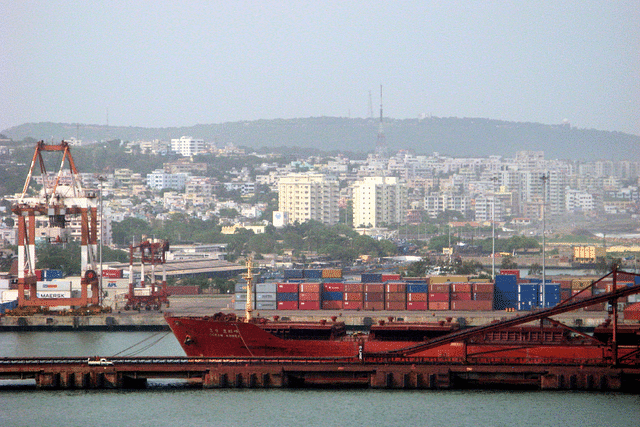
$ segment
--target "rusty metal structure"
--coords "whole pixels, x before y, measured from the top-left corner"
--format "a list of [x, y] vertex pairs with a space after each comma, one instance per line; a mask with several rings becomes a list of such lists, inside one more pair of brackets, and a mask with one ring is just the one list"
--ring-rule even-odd
[[[67, 142], [63, 141], [59, 144], [49, 145], [40, 140], [36, 145], [28, 175], [21, 193], [12, 207], [12, 211], [18, 218], [18, 308], [22, 309], [61, 306], [87, 307], [92, 306], [98, 307], [100, 302], [99, 278], [97, 274], [98, 254], [98, 218], [95, 192], [83, 189], [81, 181]], [[37, 216], [48, 216], [50, 227], [65, 228], [70, 216], [79, 216], [81, 221], [81, 296], [77, 297], [46, 299], [37, 297], [36, 285], [37, 279], [35, 270], [36, 260], [36, 220]], [[52, 176], [47, 172], [43, 155], [47, 153], [59, 153], [62, 158], [58, 173]], [[35, 194], [28, 194], [36, 165], [38, 164], [41, 172], [42, 188]]]
[[[170, 295], [167, 288], [165, 262], [166, 264], [166, 253], [169, 249], [169, 241], [164, 241], [152, 242], [145, 240], [136, 245], [130, 245], [129, 250], [130, 254], [129, 273], [129, 290], [126, 296], [126, 301], [125, 310], [138, 310], [142, 308], [146, 310], [160, 310], [163, 304], [168, 308], [170, 304], [168, 298]], [[141, 280], [139, 289], [135, 287], [134, 270], [134, 264], [137, 259], [140, 263], [140, 268]], [[145, 279], [145, 265], [151, 266], [151, 279], [148, 288]], [[162, 280], [159, 284], [156, 280], [156, 266], [162, 266]], [[150, 289], [147, 294], [146, 289]], [[146, 290], [141, 292], [142, 289]]]

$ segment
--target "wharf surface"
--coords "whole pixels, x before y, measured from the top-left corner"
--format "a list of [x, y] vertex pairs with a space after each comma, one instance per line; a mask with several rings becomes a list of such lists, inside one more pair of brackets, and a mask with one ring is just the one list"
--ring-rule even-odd
[[[188, 315], [199, 316], [212, 315], [218, 312], [233, 312], [242, 317], [245, 312], [232, 310], [233, 305], [230, 297], [195, 296], [193, 297], [170, 297], [170, 308], [159, 311], [129, 311], [121, 310], [106, 314], [81, 316], [71, 316], [57, 315], [53, 312], [28, 316], [0, 316], [0, 332], [5, 331], [147, 331], [170, 330], [164, 319], [163, 310], [178, 315]], [[328, 320], [335, 316], [338, 321], [343, 321], [347, 326], [356, 328], [365, 325], [375, 324], [379, 321], [388, 321], [389, 317], [407, 322], [426, 322], [453, 321], [458, 322], [463, 326], [480, 326], [495, 321], [504, 320], [521, 315], [526, 312], [485, 311], [405, 311], [303, 310], [259, 310], [254, 315], [272, 319], [274, 315], [285, 321], [313, 321]], [[580, 311], [561, 314], [553, 317], [572, 327], [589, 329], [600, 325], [608, 316], [606, 311]]]
[[146, 388], [149, 379], [176, 380], [187, 381], [191, 386], [206, 388], [262, 388], [355, 387], [381, 389], [441, 389], [496, 388], [521, 388], [547, 390], [575, 390], [626, 391], [636, 393], [640, 390], [640, 366], [610, 366], [569, 363], [562, 361], [525, 361], [511, 360], [507, 363], [498, 359], [477, 359], [472, 363], [463, 360], [435, 358], [429, 359], [403, 358], [360, 360], [356, 358], [343, 359], [247, 358], [215, 359], [210, 358], [139, 357], [135, 358], [112, 358], [100, 365], [89, 365], [87, 358], [0, 358], [0, 385], [5, 380], [35, 380], [36, 389], [101, 389]]

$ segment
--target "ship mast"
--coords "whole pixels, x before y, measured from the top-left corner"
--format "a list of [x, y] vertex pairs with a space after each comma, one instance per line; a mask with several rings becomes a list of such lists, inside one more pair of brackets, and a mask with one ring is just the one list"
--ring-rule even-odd
[[252, 258], [250, 255], [247, 259], [247, 273], [244, 274], [243, 277], [246, 281], [246, 285], [247, 299], [245, 309], [245, 314], [246, 322], [250, 322], [252, 318], [253, 306], [253, 279], [254, 277], [252, 271]]

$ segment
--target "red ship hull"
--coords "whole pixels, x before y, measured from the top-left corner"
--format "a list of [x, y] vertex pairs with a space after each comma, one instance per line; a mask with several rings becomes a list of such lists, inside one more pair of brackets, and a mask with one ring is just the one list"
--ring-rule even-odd
[[[416, 341], [377, 340], [366, 335], [344, 336], [333, 339], [284, 339], [265, 331], [266, 324], [247, 323], [235, 320], [221, 320], [210, 317], [174, 317], [167, 315], [166, 320], [188, 357], [282, 357], [335, 358], [342, 357], [357, 358], [361, 350], [363, 356], [378, 355], [411, 347], [416, 345]], [[531, 363], [545, 363], [549, 361], [570, 361], [574, 363], [597, 364], [610, 360], [611, 354], [609, 347], [590, 341], [578, 340], [574, 342], [561, 341], [555, 342], [495, 342], [471, 341], [467, 343], [453, 342], [411, 353], [410, 358], [437, 358], [441, 360], [494, 360], [504, 362], [508, 360]], [[620, 355], [633, 350], [620, 349]]]

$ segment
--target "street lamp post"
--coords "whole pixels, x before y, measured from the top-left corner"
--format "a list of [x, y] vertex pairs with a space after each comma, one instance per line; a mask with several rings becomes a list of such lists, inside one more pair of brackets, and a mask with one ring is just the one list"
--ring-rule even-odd
[[493, 184], [492, 188], [493, 192], [492, 199], [492, 254], [492, 279], [495, 283], [495, 184], [498, 178], [494, 175], [491, 179]]
[[97, 178], [100, 183], [99, 203], [100, 211], [99, 219], [100, 221], [100, 234], [99, 257], [100, 271], [99, 276], [100, 302], [101, 306], [103, 302], [103, 261], [102, 257], [103, 249], [104, 229], [103, 222], [103, 182], [107, 179], [101, 175]]

